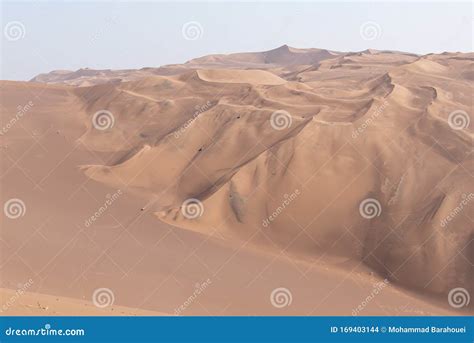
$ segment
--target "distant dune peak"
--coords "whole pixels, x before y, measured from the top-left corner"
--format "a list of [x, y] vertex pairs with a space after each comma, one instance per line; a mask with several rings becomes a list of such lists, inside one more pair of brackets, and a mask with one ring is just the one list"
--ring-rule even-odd
[[266, 52], [274, 51], [275, 52], [291, 52], [289, 51], [294, 50], [296, 49], [292, 48], [286, 44], [282, 45], [274, 49], [272, 49]]

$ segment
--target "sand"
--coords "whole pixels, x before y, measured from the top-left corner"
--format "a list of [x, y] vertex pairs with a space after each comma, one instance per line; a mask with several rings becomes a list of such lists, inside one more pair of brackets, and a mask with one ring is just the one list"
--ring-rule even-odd
[[[0, 286], [11, 292], [30, 279], [34, 281], [14, 314], [26, 312], [50, 296], [60, 298], [65, 306], [51, 306], [57, 313], [103, 315], [89, 304], [95, 289], [110, 288], [122, 315], [153, 313], [191, 315], [435, 315], [472, 313], [474, 301], [457, 308], [449, 303], [451, 290], [460, 288], [474, 297], [473, 165], [472, 160], [473, 123], [469, 123], [472, 106], [473, 54], [457, 53], [419, 55], [390, 51], [336, 52], [318, 49], [297, 49], [285, 46], [266, 52], [206, 56], [182, 64], [136, 70], [56, 72], [41, 75], [28, 82], [1, 81], [2, 125], [2, 205], [14, 197], [24, 202], [24, 215], [14, 219], [3, 215], [0, 236], [1, 249]], [[285, 287], [286, 307], [271, 302], [272, 291]]]
[[0, 298], [3, 306], [1, 309], [1, 315], [10, 316], [103, 316], [157, 316], [170, 315], [163, 313], [129, 308], [121, 306], [109, 306], [102, 308], [95, 306], [92, 302], [84, 300], [33, 293], [29, 292], [21, 293], [17, 293], [17, 291], [6, 289], [0, 289]]

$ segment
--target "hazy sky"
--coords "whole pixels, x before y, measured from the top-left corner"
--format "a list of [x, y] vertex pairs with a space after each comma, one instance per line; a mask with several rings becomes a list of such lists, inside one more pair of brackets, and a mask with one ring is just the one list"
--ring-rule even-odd
[[420, 53], [451, 51], [473, 51], [473, 15], [471, 2], [456, 3], [448, 2], [399, 3], [323, 2], [226, 2], [137, 2], [133, 1], [117, 2], [94, 1], [72, 2], [2, 2], [1, 79], [27, 80], [38, 74], [59, 69], [74, 70], [85, 67], [97, 69], [115, 69], [148, 67], [181, 62], [207, 54], [267, 50], [286, 44], [296, 47], [314, 47], [345, 51], [359, 51], [368, 48], [397, 50]]

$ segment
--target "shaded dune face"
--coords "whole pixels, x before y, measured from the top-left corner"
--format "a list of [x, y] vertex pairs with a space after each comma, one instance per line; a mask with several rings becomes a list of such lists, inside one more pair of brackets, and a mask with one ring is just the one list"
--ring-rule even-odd
[[[413, 290], [446, 296], [451, 289], [461, 286], [474, 295], [474, 228], [472, 218], [474, 199], [472, 139], [472, 54], [447, 54], [420, 56], [402, 53], [369, 51], [355, 54], [316, 52], [320, 58], [299, 57], [301, 64], [290, 63], [293, 51], [284, 48], [265, 56], [232, 56], [228, 62], [232, 68], [225, 70], [226, 56], [200, 58], [161, 75], [148, 75], [131, 81], [76, 88], [72, 91], [80, 100], [87, 127], [79, 140], [93, 150], [116, 153], [118, 157], [108, 165], [85, 165], [81, 167], [86, 175], [99, 182], [140, 194], [150, 199], [149, 209], [160, 220], [175, 226], [207, 234], [218, 232], [227, 240], [257, 241], [260, 249], [277, 249], [310, 261], [333, 257], [342, 268], [349, 262], [363, 263], [393, 282]], [[97, 130], [90, 124], [92, 115], [103, 108], [114, 114], [114, 126], [107, 130]], [[183, 214], [183, 202], [191, 197], [203, 203], [200, 216], [191, 219]], [[267, 64], [272, 63], [263, 70], [249, 69], [249, 63]], [[459, 121], [453, 123], [453, 112]]]

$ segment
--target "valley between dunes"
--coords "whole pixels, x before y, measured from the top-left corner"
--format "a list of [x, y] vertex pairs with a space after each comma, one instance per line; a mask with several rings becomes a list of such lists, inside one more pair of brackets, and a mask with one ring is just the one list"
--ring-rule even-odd
[[[206, 56], [181, 64], [135, 70], [98, 70], [58, 71], [39, 75], [29, 82], [0, 81], [2, 110], [1, 167], [2, 204], [13, 198], [24, 202], [21, 217], [2, 216], [0, 287], [11, 290], [30, 279], [34, 281], [28, 291], [28, 298], [62, 297], [59, 313], [73, 314], [79, 300], [90, 303], [94, 290], [103, 287], [113, 291], [115, 305], [124, 307], [123, 313], [186, 315], [438, 315], [473, 313], [474, 299], [459, 308], [450, 306], [450, 291], [460, 288], [474, 298], [474, 186], [472, 102], [473, 97], [474, 57], [472, 53], [413, 54], [391, 51], [338, 52], [319, 49], [295, 49], [286, 45], [270, 51]], [[286, 306], [272, 305], [272, 290], [285, 287]], [[188, 301], [203, 281], [208, 287]], [[82, 308], [77, 313], [97, 315]], [[13, 306], [14, 314], [27, 314]], [[42, 313], [54, 312], [54, 304]]]

